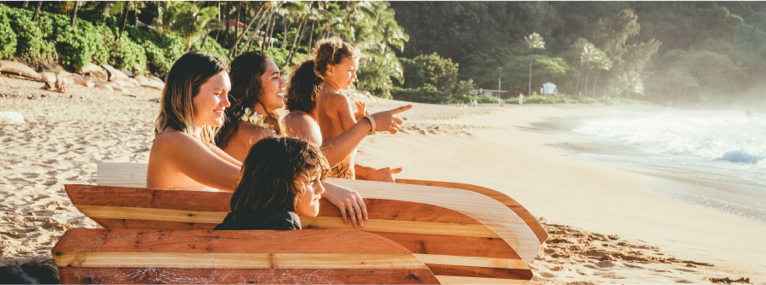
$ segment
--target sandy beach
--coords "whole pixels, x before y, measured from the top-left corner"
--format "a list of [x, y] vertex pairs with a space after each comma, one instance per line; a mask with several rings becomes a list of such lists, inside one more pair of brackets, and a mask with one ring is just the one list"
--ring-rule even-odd
[[[578, 151], [554, 146], [579, 141], [533, 130], [530, 124], [544, 122], [551, 118], [562, 120], [579, 116], [629, 115], [640, 110], [600, 105], [515, 105], [460, 108], [453, 105], [415, 104], [415, 108], [403, 114], [406, 126], [396, 135], [379, 133], [368, 137], [359, 149], [357, 163], [374, 167], [405, 167], [399, 178], [461, 182], [488, 187], [508, 194], [523, 205], [544, 224], [550, 235], [537, 258], [531, 265], [536, 275], [532, 282], [536, 284], [669, 283], [725, 283], [748, 278], [750, 283], [766, 283], [766, 226], [753, 221], [690, 204], [661, 195], [649, 185], [665, 182], [659, 177], [642, 174], [637, 167], [576, 159], [566, 156]], [[132, 88], [125, 92], [110, 91], [74, 85], [64, 94], [40, 90], [42, 83], [0, 76], [0, 111], [20, 112], [27, 123], [19, 125], [0, 125], [0, 190], [3, 201], [0, 205], [0, 265], [17, 263], [38, 255], [46, 255], [66, 229], [74, 227], [97, 227], [96, 223], [84, 216], [72, 206], [64, 190], [63, 184], [96, 184], [96, 163], [101, 162], [128, 162], [147, 163], [159, 104], [149, 101], [160, 97], [161, 91], [144, 87]], [[372, 112], [388, 109], [407, 103], [375, 98], [364, 99]]]

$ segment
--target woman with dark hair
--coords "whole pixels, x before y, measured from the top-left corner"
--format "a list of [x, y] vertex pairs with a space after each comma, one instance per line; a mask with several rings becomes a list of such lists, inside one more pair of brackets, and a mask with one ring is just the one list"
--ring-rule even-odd
[[239, 161], [243, 161], [254, 144], [263, 138], [276, 135], [281, 135], [282, 131], [278, 110], [284, 106], [283, 90], [286, 85], [276, 64], [262, 51], [244, 52], [231, 62], [231, 89], [229, 93], [230, 107], [226, 109], [226, 117], [223, 125], [216, 139], [216, 144], [224, 151]]
[[[285, 83], [277, 66], [265, 53], [258, 51], [242, 53], [231, 62], [231, 91], [228, 96], [232, 106], [226, 109], [225, 121], [216, 139], [217, 145], [234, 159], [244, 161], [253, 145], [265, 137], [276, 135], [283, 136], [285, 132], [276, 110], [284, 106], [284, 91]], [[391, 121], [393, 115], [392, 111], [373, 114], [350, 128], [347, 134], [339, 136], [333, 143], [320, 148], [330, 162], [343, 161], [358, 146], [366, 135], [374, 131], [391, 131], [391, 125], [381, 123]], [[355, 226], [366, 217], [366, 206], [360, 195], [355, 191], [324, 181], [325, 198], [341, 210], [343, 219], [347, 223], [347, 212]], [[373, 129], [376, 121], [380, 122], [380, 127]], [[408, 107], [396, 113], [410, 108]]]
[[228, 93], [231, 88], [227, 66], [220, 58], [200, 52], [191, 52], [184, 55], [176, 61], [169, 72], [160, 102], [160, 114], [155, 123], [155, 139], [151, 147], [147, 175], [147, 188], [186, 189], [214, 188], [227, 191], [234, 191], [242, 164], [216, 146], [214, 140], [218, 129], [224, 124], [224, 110], [229, 106]]

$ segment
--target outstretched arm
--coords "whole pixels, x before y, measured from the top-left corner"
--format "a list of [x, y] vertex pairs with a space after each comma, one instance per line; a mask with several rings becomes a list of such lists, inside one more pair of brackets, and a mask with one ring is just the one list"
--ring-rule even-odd
[[[341, 134], [331, 140], [322, 143], [320, 148], [327, 159], [331, 167], [333, 167], [344, 161], [361, 143], [364, 138], [370, 133], [371, 127], [370, 121], [366, 119], [361, 119], [350, 128]], [[300, 138], [316, 144], [320, 144], [322, 136], [318, 124], [308, 115], [301, 116], [292, 116], [286, 117], [285, 122], [288, 136], [293, 137]], [[411, 109], [414, 105], [406, 105], [392, 110], [380, 112], [371, 115], [376, 123], [376, 131], [388, 131], [393, 134], [397, 132], [399, 127], [402, 122], [396, 115], [407, 110]]]

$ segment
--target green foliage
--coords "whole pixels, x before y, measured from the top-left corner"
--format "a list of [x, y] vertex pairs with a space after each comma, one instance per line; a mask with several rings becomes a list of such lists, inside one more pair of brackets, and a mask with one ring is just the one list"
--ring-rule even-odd
[[503, 100], [494, 96], [488, 95], [481, 95], [477, 96], [469, 96], [471, 100], [476, 100], [477, 102], [481, 104], [486, 104], [501, 103], [504, 101]]
[[123, 70], [131, 70], [134, 65], [138, 65], [143, 71], [145, 69], [147, 58], [143, 47], [131, 40], [126, 30], [121, 38], [113, 43], [113, 46], [110, 50], [110, 63], [116, 67]]
[[[32, 12], [27, 10], [10, 8], [3, 5], [0, 10], [9, 20], [11, 27], [16, 33], [16, 54], [21, 60], [31, 64], [48, 63], [55, 61], [57, 58], [55, 47], [55, 43], [46, 38], [51, 33], [45, 33], [39, 24], [31, 21]], [[39, 22], [44, 22], [51, 14], [40, 12], [39, 18]]]
[[437, 104], [447, 104], [452, 103], [452, 95], [448, 92], [439, 90], [433, 85], [426, 83], [424, 86], [416, 89], [393, 87], [391, 93], [393, 99], [398, 100], [414, 102]]
[[470, 96], [475, 95], [476, 89], [478, 89], [477, 87], [474, 83], [472, 79], [468, 79], [470, 80], [463, 80], [459, 81], [455, 89], [455, 95], [460, 96]]
[[218, 43], [212, 39], [209, 38], [206, 42], [204, 47], [200, 47], [203, 40], [204, 39], [200, 39], [192, 43], [191, 50], [195, 51], [199, 51], [203, 52], [220, 57], [222, 59], [226, 62], [230, 62], [228, 55], [229, 50], [225, 49]]
[[403, 85], [404, 88], [418, 88], [427, 84], [431, 85], [442, 91], [453, 91], [458, 82], [457, 78], [458, 74], [458, 64], [452, 62], [451, 58], [444, 58], [435, 53], [428, 55], [420, 55], [412, 59], [402, 59], [401, 61], [404, 68], [404, 76], [406, 80]]
[[58, 40], [57, 48], [61, 56], [61, 63], [66, 66], [74, 68], [79, 68], [84, 66], [91, 61], [95, 61], [101, 64], [107, 63], [109, 59], [110, 48], [114, 40], [114, 36], [108, 28], [104, 26], [93, 26], [90, 22], [84, 21], [78, 19], [76, 31], [72, 31], [67, 19], [58, 19], [57, 23], [57, 30], [62, 31], [58, 33], [57, 42]]
[[752, 68], [762, 70], [766, 70], [766, 12], [759, 12], [750, 16], [743, 22], [737, 25], [733, 37], [733, 47], [739, 57], [744, 59], [745, 64]]
[[[0, 59], [10, 59], [16, 51], [17, 40], [16, 39], [17, 35], [16, 34], [11, 27], [10, 21], [4, 12], [0, 12]], [[0, 6], [0, 11], [8, 8], [3, 8], [6, 6]]]
[[134, 27], [130, 27], [126, 29], [127, 37], [128, 37], [139, 45], [143, 47], [149, 65], [150, 71], [162, 77], [169, 71], [175, 61], [185, 53], [185, 48], [183, 39], [173, 33], [162, 36], [153, 31], [145, 31]]

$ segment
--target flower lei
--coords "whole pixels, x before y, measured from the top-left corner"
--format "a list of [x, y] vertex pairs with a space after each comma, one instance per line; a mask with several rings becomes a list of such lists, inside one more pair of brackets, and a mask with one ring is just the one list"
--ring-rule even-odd
[[265, 122], [265, 118], [263, 115], [259, 114], [256, 111], [251, 117], [251, 113], [249, 108], [245, 108], [244, 113], [244, 114], [241, 118], [242, 121], [245, 121], [257, 126], [263, 127], [268, 129], [272, 129], [271, 128], [270, 124], [266, 123]]

